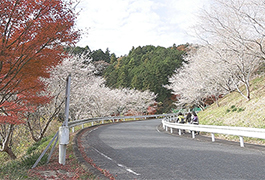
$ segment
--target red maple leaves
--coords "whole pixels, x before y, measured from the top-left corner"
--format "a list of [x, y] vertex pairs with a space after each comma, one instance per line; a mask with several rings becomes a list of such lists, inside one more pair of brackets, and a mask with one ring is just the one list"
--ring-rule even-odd
[[0, 123], [18, 124], [23, 122], [19, 115], [21, 113], [33, 110], [35, 105], [40, 104], [47, 103], [51, 97], [40, 94], [45, 90], [45, 86], [40, 77], [49, 77], [49, 69], [59, 64], [65, 56], [63, 53], [63, 45], [69, 45], [76, 42], [79, 38], [79, 32], [73, 29], [76, 17], [71, 2], [66, 3], [61, 0], [2, 0], [0, 4], [0, 80]]

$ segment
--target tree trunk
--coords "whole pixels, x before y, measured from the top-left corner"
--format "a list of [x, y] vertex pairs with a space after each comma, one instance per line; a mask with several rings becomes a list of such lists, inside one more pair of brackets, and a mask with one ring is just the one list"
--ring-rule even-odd
[[249, 101], [250, 99], [250, 90], [248, 84], [244, 83], [246, 92], [246, 95], [242, 92], [238, 86], [237, 84], [236, 86], [237, 92], [241, 94], [245, 99]]
[[2, 137], [4, 139], [2, 139], [0, 152], [5, 152], [9, 155], [11, 159], [16, 159], [16, 155], [14, 153], [11, 148], [10, 142], [12, 141], [14, 128], [15, 125], [13, 124], [5, 124], [7, 125], [2, 125], [0, 129], [1, 129], [1, 134], [6, 136]]
[[221, 107], [219, 105], [219, 98], [216, 98], [216, 102], [215, 100], [217, 107]]
[[17, 158], [16, 155], [15, 155], [10, 147], [6, 146], [4, 150], [4, 152], [5, 152], [9, 155], [12, 160], [13, 160]]
[[250, 88], [248, 83], [245, 83], [245, 85], [247, 93], [246, 94], [248, 101], [250, 100]]
[[206, 110], [205, 109], [204, 106], [199, 103], [197, 104], [202, 111]]

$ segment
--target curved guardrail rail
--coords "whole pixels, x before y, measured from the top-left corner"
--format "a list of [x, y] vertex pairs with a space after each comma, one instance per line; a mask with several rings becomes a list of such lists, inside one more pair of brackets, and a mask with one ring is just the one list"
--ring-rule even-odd
[[64, 150], [62, 151], [59, 150], [59, 164], [61, 162], [60, 161], [64, 161], [66, 154], [66, 145], [68, 144], [69, 140], [69, 128], [72, 128], [72, 132], [74, 132], [74, 127], [77, 126], [82, 125], [82, 129], [84, 124], [88, 123], [92, 123], [91, 127], [92, 126], [94, 125], [94, 122], [100, 122], [100, 120], [102, 125], [106, 122], [104, 121], [110, 121], [107, 123], [118, 121], [116, 120], [121, 120], [125, 121], [125, 119], [132, 119], [134, 120], [139, 119], [156, 118], [160, 117], [163, 118], [167, 117], [170, 120], [174, 119], [177, 115], [173, 113], [169, 114], [159, 114], [151, 115], [131, 116], [118, 116], [104, 117], [90, 118], [72, 121], [68, 122], [67, 125], [63, 124], [64, 125], [60, 126], [59, 130], [55, 135], [48, 145], [36, 161], [32, 167], [33, 168], [35, 168], [41, 159], [47, 151], [52, 144], [53, 143], [54, 143], [51, 151], [50, 152], [47, 163], [48, 163], [53, 152], [54, 148], [57, 143], [58, 139], [59, 141], [59, 149], [61, 144], [62, 145], [64, 146]]
[[125, 119], [134, 119], [132, 120], [140, 119], [155, 118], [162, 117], [160, 118], [168, 117], [166, 118], [171, 119], [175, 118], [176, 114], [172, 113], [170, 114], [161, 114], [149, 115], [131, 116], [119, 116], [101, 117], [93, 118], [83, 119], [79, 120], [71, 121], [68, 123], [68, 127], [70, 128], [81, 125], [92, 122], [99, 122], [101, 121], [103, 125], [105, 122], [106, 121], [110, 121], [114, 122], [118, 120], [122, 120], [125, 121]]
[[205, 125], [200, 125], [186, 124], [172, 123], [170, 119], [164, 118], [162, 121], [163, 127], [167, 132], [170, 128], [171, 133], [173, 133], [173, 129], [178, 129], [179, 135], [181, 135], [181, 130], [187, 130], [191, 131], [192, 137], [193, 138], [195, 138], [195, 133], [196, 131], [200, 132], [204, 132], [211, 133], [213, 142], [215, 141], [215, 137], [214, 134], [225, 134], [230, 135], [239, 136], [240, 142], [240, 146], [244, 148], [244, 142], [243, 137], [249, 137], [256, 138], [265, 139], [265, 129], [256, 128], [238, 127], [223, 126]]
[[[196, 131], [200, 132], [204, 132], [211, 133], [213, 143], [215, 140], [214, 134], [225, 134], [230, 135], [239, 136], [240, 140], [240, 146], [244, 148], [244, 142], [243, 137], [251, 137], [256, 138], [265, 139], [265, 129], [256, 128], [236, 127], [222, 126], [204, 125], [182, 124], [169, 122], [176, 120], [177, 114], [174, 113], [170, 114], [159, 114], [153, 115], [131, 116], [118, 116], [91, 118], [72, 121], [68, 123], [68, 126], [62, 126], [59, 128], [63, 127], [63, 131], [67, 130], [68, 131], [70, 127], [74, 133], [74, 127], [77, 126], [82, 125], [82, 129], [84, 124], [88, 123], [92, 123], [92, 127], [94, 122], [101, 122], [103, 125], [105, 121], [114, 122], [118, 120], [132, 119], [134, 120], [138, 119], [157, 118], [163, 118], [162, 121], [163, 128], [168, 132], [170, 128], [171, 133], [173, 133], [173, 129], [178, 129], [179, 136], [181, 134], [181, 130], [187, 130], [191, 131], [192, 138], [195, 138], [195, 133]], [[58, 140], [65, 141], [69, 140], [69, 133], [59, 133], [60, 129], [55, 135], [52, 140], [49, 144], [35, 163], [32, 168], [36, 167], [38, 163], [43, 156], [54, 141], [54, 144], [48, 158], [48, 162], [54, 149], [54, 148]], [[59, 158], [63, 158], [65, 155], [65, 153], [59, 154]], [[64, 144], [68, 144], [66, 141]]]

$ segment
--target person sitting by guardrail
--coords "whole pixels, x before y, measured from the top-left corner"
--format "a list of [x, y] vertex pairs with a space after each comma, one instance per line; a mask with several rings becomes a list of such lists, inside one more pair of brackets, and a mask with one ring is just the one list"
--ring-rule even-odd
[[195, 111], [192, 111], [193, 118], [192, 116], [191, 124], [194, 124], [198, 125], [199, 124], [199, 120], [197, 115]]
[[183, 114], [180, 112], [178, 114], [177, 121], [175, 122], [183, 124], [185, 123], [185, 119]]
[[[191, 112], [188, 112], [185, 117], [186, 122], [187, 124], [191, 124], [191, 120], [192, 116]], [[190, 130], [186, 130], [186, 132], [190, 133]]]
[[[199, 120], [197, 115], [195, 111], [192, 111], [192, 117], [191, 124], [199, 125]], [[195, 131], [195, 133], [199, 134], [200, 133]]]
[[190, 124], [192, 115], [189, 111], [186, 116], [186, 118], [185, 118], [187, 123]]
[[[180, 112], [179, 113], [177, 119], [177, 121], [175, 122], [182, 124], [186, 123], [185, 122], [185, 119], [183, 114]], [[185, 131], [184, 129], [182, 133], [185, 133]]]

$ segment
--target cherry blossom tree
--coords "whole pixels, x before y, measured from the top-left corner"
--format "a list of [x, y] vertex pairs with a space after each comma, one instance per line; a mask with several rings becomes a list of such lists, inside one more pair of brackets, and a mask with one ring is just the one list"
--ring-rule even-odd
[[[211, 49], [216, 57], [226, 68], [227, 73], [231, 73], [229, 79], [234, 85], [237, 90], [242, 96], [248, 100], [250, 100], [250, 92], [249, 83], [251, 76], [258, 66], [261, 59], [264, 59], [264, 40], [263, 40], [265, 32], [265, 19], [263, 15], [265, 12], [265, 3], [255, 0], [240, 1], [232, 0], [214, 0], [209, 9], [202, 12], [200, 24], [195, 27], [199, 31], [198, 35]], [[245, 85], [246, 94], [244, 94], [238, 86]]]
[[[49, 78], [42, 78], [42, 82], [46, 85], [46, 91], [41, 93], [44, 95], [50, 94], [48, 95], [52, 97], [50, 103], [42, 105], [37, 106], [34, 112], [29, 112], [25, 114], [26, 124], [25, 124], [31, 134], [33, 141], [37, 141], [41, 140], [44, 136], [49, 127], [50, 123], [54, 120], [59, 118], [60, 121], [63, 117], [64, 119], [62, 110], [64, 106], [65, 96], [66, 82], [66, 78], [71, 72], [75, 72], [80, 74], [85, 73], [91, 73], [95, 68], [85, 65], [88, 63], [85, 55], [81, 56], [83, 57], [74, 56], [72, 61], [70, 61], [70, 57], [65, 58], [61, 64], [54, 67], [50, 70], [50, 74], [51, 74]], [[76, 82], [82, 82], [83, 79], [79, 79], [75, 78], [72, 84], [78, 91], [78, 88]], [[82, 59], [82, 62], [78, 62], [79, 59]], [[73, 96], [77, 94], [74, 93], [72, 98], [76, 98]], [[74, 77], [80, 77], [74, 74]], [[84, 66], [86, 66], [86, 71], [84, 67]]]
[[[249, 52], [245, 47], [240, 44], [236, 44], [239, 46], [235, 48], [229, 48], [226, 43], [225, 46], [215, 45], [213, 49], [211, 49], [215, 51], [217, 57], [216, 62], [218, 61], [223, 64], [224, 68], [223, 67], [224, 73], [226, 73], [229, 77], [228, 81], [229, 80], [231, 81], [235, 88], [245, 99], [250, 100], [251, 96], [249, 95], [251, 94], [250, 89], [250, 81], [253, 76], [254, 71], [260, 66], [261, 62], [261, 58]], [[242, 85], [244, 85], [245, 93], [239, 88]], [[233, 44], [233, 47], [235, 47], [235, 44]], [[251, 49], [254, 50], [254, 48]]]
[[[227, 93], [236, 90], [246, 99], [250, 101], [250, 81], [254, 72], [259, 66], [264, 57], [264, 48], [265, 20], [264, 16], [265, 10], [265, 6], [264, 2], [256, 0], [236, 1], [238, 0], [212, 0], [208, 9], [203, 10], [200, 16], [201, 20], [196, 26], [195, 31], [197, 32], [197, 36], [201, 39], [203, 43], [197, 51], [190, 52], [186, 59], [187, 64], [174, 75], [170, 79], [172, 85], [168, 87], [173, 89], [174, 93], [180, 95], [179, 103], [182, 104], [190, 103], [199, 105], [203, 99], [212, 95], [218, 98], [218, 94]], [[245, 86], [245, 92], [238, 87]]]
[[[216, 44], [214, 45], [209, 45], [201, 46], [195, 51], [190, 52], [185, 58], [186, 64], [173, 75], [169, 80], [171, 84], [168, 88], [172, 89], [174, 93], [180, 96], [178, 103], [178, 105], [194, 105], [194, 104], [203, 108], [203, 103], [206, 98], [213, 97], [218, 106], [218, 97], [223, 94], [236, 90], [244, 97], [249, 100], [250, 98], [250, 83], [249, 83], [254, 71], [260, 65], [261, 59], [258, 57], [244, 50], [245, 47], [237, 48], [239, 50], [234, 50], [227, 48], [227, 44]], [[239, 87], [243, 84], [245, 87], [245, 95]]]
[[219, 76], [220, 72], [216, 63], [209, 59], [209, 51], [204, 47], [200, 47], [197, 51], [189, 54], [184, 60], [189, 63], [183, 65], [183, 67], [176, 72], [168, 81], [172, 84], [168, 88], [173, 90], [173, 93], [179, 95], [179, 99], [177, 103], [178, 106], [188, 105], [189, 106], [196, 105], [204, 109], [204, 100], [209, 97], [219, 97], [224, 91], [220, 86], [220, 81], [218, 81]]
[[[94, 75], [94, 72], [96, 72], [94, 64], [85, 56], [72, 56], [63, 60], [61, 65], [56, 66], [51, 72], [51, 77], [42, 80], [47, 85], [50, 96], [54, 97], [50, 104], [47, 106], [40, 106], [37, 112], [28, 115], [27, 127], [31, 130], [31, 135], [35, 134], [35, 139], [39, 139], [47, 129], [47, 128], [51, 121], [55, 119], [62, 111], [64, 103], [65, 83], [65, 78], [71, 73], [70, 111], [71, 120], [82, 119], [84, 118], [108, 116], [115, 114], [123, 114], [129, 110], [134, 110], [138, 112], [142, 112], [146, 111], [147, 107], [155, 103], [156, 95], [148, 90], [143, 92], [132, 89], [113, 89], [109, 88], [104, 85], [105, 80], [101, 77]], [[35, 120], [31, 119], [35, 118]]]
[[[222, 43], [228, 43], [228, 45], [234, 49], [240, 44], [246, 50], [256, 56], [258, 56], [264, 59], [265, 52], [264, 50], [265, 20], [264, 14], [265, 12], [265, 5], [263, 1], [257, 0], [247, 0], [243, 1], [233, 0], [212, 0], [208, 8], [202, 11], [200, 15], [200, 23], [197, 24], [195, 29], [197, 36], [201, 38], [205, 42], [209, 44]], [[235, 44], [235, 47], [232, 45]]]

